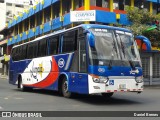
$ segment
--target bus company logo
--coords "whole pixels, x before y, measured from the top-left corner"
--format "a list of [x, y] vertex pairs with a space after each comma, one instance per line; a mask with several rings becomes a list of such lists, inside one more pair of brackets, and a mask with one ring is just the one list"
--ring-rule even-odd
[[38, 75], [37, 77], [38, 73], [41, 77], [42, 79], [42, 74], [44, 71], [43, 63], [39, 64], [39, 66], [37, 67], [34, 66], [34, 61], [33, 64], [31, 71], [30, 69], [31, 74], [31, 78], [32, 76], [35, 80], [36, 78], [38, 82]]
[[138, 69], [134, 70], [131, 69], [130, 74], [138, 74], [139, 72], [139, 70]]
[[58, 66], [61, 68], [63, 68], [65, 64], [65, 62], [63, 58], [60, 58], [58, 61]]
[[98, 68], [98, 72], [103, 73], [105, 72], [105, 69], [103, 68]]

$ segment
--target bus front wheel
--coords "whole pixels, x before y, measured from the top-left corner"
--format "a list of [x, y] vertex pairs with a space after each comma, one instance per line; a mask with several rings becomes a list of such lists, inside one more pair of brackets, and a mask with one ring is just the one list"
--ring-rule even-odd
[[102, 96], [106, 98], [110, 98], [113, 94], [113, 92], [111, 93], [102, 93]]
[[62, 85], [61, 89], [62, 91], [62, 95], [67, 98], [70, 98], [72, 95], [72, 93], [68, 91], [68, 82], [65, 77], [62, 81]]

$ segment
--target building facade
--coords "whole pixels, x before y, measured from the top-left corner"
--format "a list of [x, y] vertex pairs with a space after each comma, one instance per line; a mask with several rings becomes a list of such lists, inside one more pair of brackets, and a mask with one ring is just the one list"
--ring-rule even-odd
[[15, 19], [20, 15], [24, 13], [22, 12], [26, 9], [28, 9], [33, 5], [30, 5], [30, 1], [28, 0], [0, 0], [0, 13], [1, 17], [0, 22], [0, 62], [1, 60], [0, 65], [0, 73], [4, 75], [8, 75], [8, 62], [9, 61], [5, 61], [5, 58], [8, 59], [5, 57], [9, 57], [5, 55], [9, 54], [8, 53], [7, 48], [7, 42], [8, 38], [9, 38], [14, 35], [13, 34], [12, 30], [8, 29], [8, 27], [6, 27], [6, 23], [7, 24], [14, 19]]
[[[26, 10], [18, 16], [14, 17], [14, 19], [10, 20], [7, 26], [7, 30], [9, 31], [10, 35], [8, 35], [7, 40], [6, 47], [7, 45], [6, 55], [10, 55], [13, 45], [20, 44], [25, 42], [30, 41], [40, 36], [56, 31], [61, 29], [65, 29], [84, 23], [90, 23], [94, 24], [95, 23], [107, 25], [121, 24], [123, 26], [130, 25], [130, 21], [127, 18], [126, 12], [125, 9], [126, 6], [135, 7], [148, 10], [151, 14], [156, 14], [160, 11], [158, 11], [159, 0], [38, 0], [37, 4], [32, 6], [30, 9]], [[141, 53], [143, 63], [144, 75], [146, 83], [147, 84], [153, 84], [154, 80], [153, 77], [154, 79], [153, 73], [154, 69], [158, 70], [159, 70], [155, 76], [157, 81], [160, 77], [159, 72], [160, 72], [160, 66], [155, 68], [154, 67], [156, 62], [158, 65], [160, 61], [153, 62], [155, 54], [160, 54], [158, 53], [148, 53], [144, 52], [146, 53]], [[72, 11], [85, 11], [87, 10], [94, 10], [96, 15], [95, 20], [93, 21], [79, 21], [75, 22], [71, 21], [70, 17], [72, 16]], [[149, 57], [145, 56], [149, 55]], [[159, 60], [159, 58], [157, 59], [155, 60]], [[158, 82], [160, 83], [160, 79]], [[152, 72], [150, 71], [153, 70]]]

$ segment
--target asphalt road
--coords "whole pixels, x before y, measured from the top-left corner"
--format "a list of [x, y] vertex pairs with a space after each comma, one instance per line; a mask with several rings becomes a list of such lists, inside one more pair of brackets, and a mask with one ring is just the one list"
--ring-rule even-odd
[[135, 93], [129, 93], [131, 92], [126, 93], [122, 92], [120, 93], [116, 93], [109, 99], [105, 99], [100, 95], [94, 95], [90, 96], [84, 95], [79, 95], [71, 99], [68, 99], [61, 96], [56, 92], [54, 91], [38, 90], [38, 89], [28, 92], [24, 92], [17, 90], [17, 87], [9, 84], [7, 79], [0, 79], [0, 111], [160, 111], [160, 87], [149, 87], [145, 88], [143, 93], [139, 94]]

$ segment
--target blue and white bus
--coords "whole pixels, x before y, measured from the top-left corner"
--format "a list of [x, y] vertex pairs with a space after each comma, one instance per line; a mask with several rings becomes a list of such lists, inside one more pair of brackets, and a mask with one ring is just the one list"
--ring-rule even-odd
[[52, 33], [23, 44], [14, 46], [12, 49], [10, 61], [9, 79], [9, 83], [12, 84], [17, 85], [20, 90], [26, 90], [35, 88], [39, 88], [59, 91], [64, 97], [71, 97], [72, 93], [87, 94], [92, 94], [101, 93], [103, 96], [108, 97], [112, 96], [114, 92], [135, 92], [139, 93], [143, 91], [143, 79], [141, 62], [139, 54], [137, 47], [133, 34], [129, 30], [122, 28], [115, 27], [103, 25], [93, 24], [84, 24], [65, 30], [60, 30], [62, 31]]

